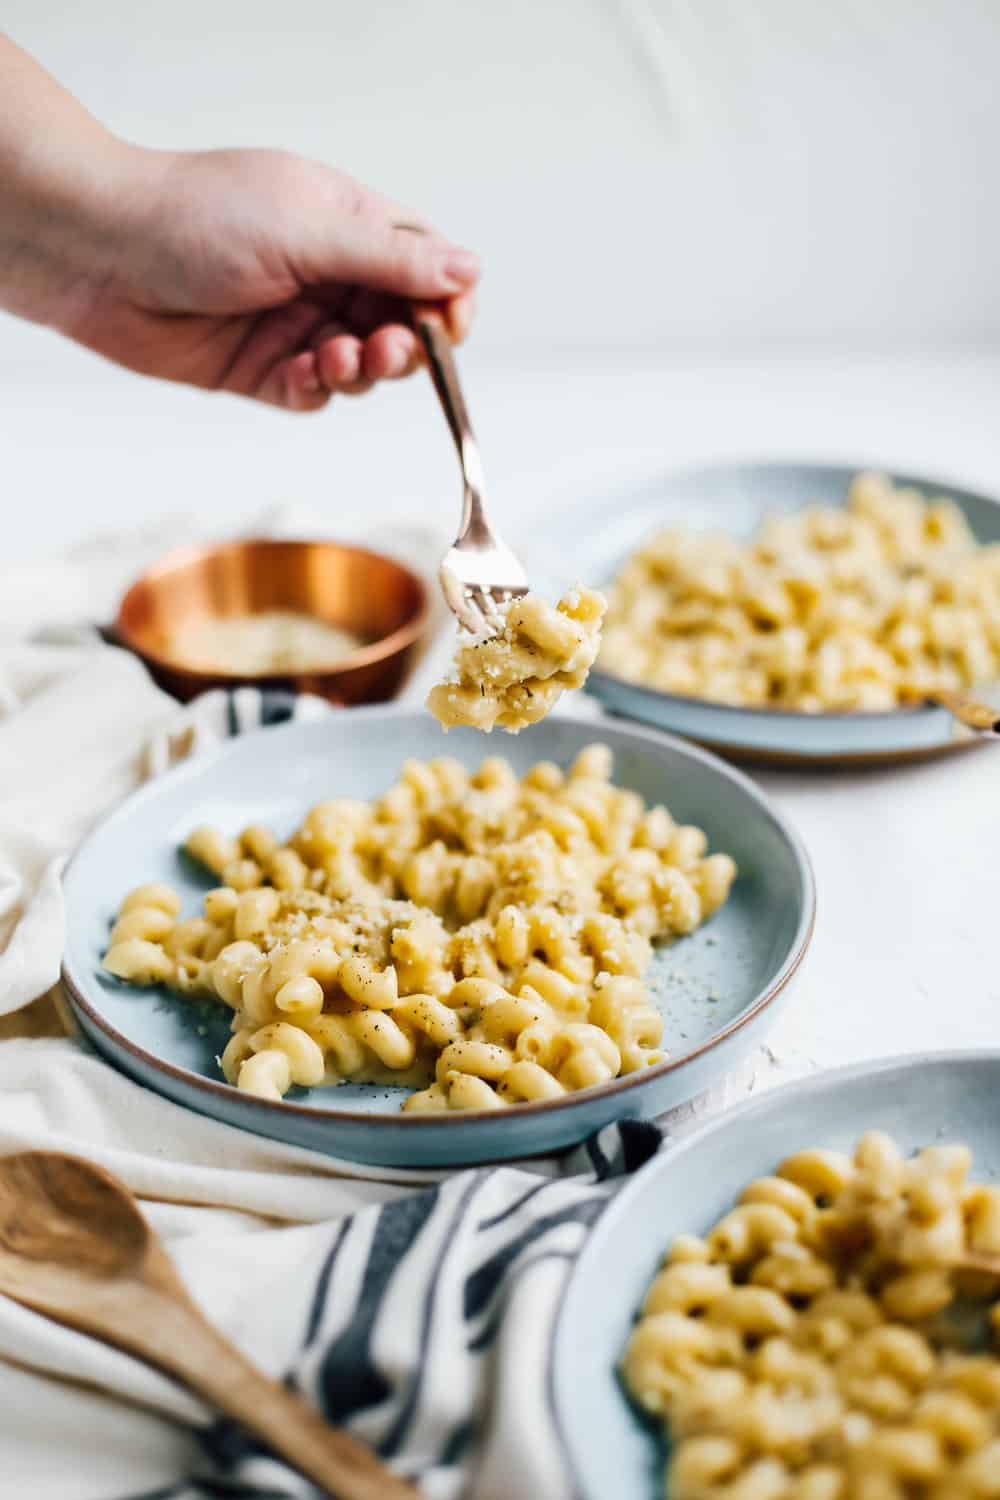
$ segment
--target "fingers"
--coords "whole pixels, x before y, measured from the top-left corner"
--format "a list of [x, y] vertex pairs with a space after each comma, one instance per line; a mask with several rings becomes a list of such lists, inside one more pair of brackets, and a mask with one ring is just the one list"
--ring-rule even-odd
[[451, 342], [456, 345], [464, 342], [470, 332], [476, 309], [476, 295], [474, 291], [470, 291], [460, 296], [451, 299], [445, 304], [444, 311], [446, 326]]
[[293, 411], [316, 411], [326, 405], [331, 395], [319, 378], [316, 354], [310, 350], [302, 353], [285, 362], [284, 369], [276, 372], [276, 392], [278, 403]]
[[329, 393], [353, 395], [362, 394], [378, 381], [398, 379], [411, 373], [419, 362], [417, 343], [412, 331], [400, 326], [392, 326], [379, 330], [363, 341], [351, 335], [339, 333], [319, 345], [317, 352], [317, 371], [322, 384]]
[[319, 204], [324, 218], [312, 241], [308, 279], [314, 284], [325, 282], [345, 282], [406, 298], [439, 299], [462, 295], [477, 283], [480, 273], [478, 257], [423, 225], [420, 220], [338, 173], [328, 177], [329, 189]]
[[308, 350], [279, 362], [254, 394], [257, 399], [297, 412], [319, 411], [328, 403], [333, 395], [360, 395], [369, 390], [374, 383], [363, 374], [351, 375], [351, 368], [358, 369], [359, 360], [347, 354], [335, 384], [331, 385], [320, 375], [319, 356], [314, 350]]
[[366, 339], [363, 348], [363, 365], [365, 374], [371, 381], [399, 379], [408, 375], [416, 369], [420, 361], [419, 343], [412, 329], [396, 324], [379, 329]]
[[[361, 330], [372, 326], [368, 305], [363, 303], [349, 309], [350, 330], [340, 321], [327, 323], [314, 333], [312, 341], [317, 357], [318, 376], [327, 392], [342, 394], [360, 394], [379, 381], [401, 379], [413, 373], [422, 363], [421, 346], [412, 328], [400, 322], [389, 322], [362, 336]], [[468, 294], [461, 298], [449, 300], [443, 307], [448, 333], [454, 343], [461, 342], [468, 333], [475, 310], [475, 295]]]
[[398, 325], [379, 330], [367, 340], [361, 340], [338, 324], [324, 323], [312, 331], [310, 338], [311, 347], [275, 361], [254, 389], [245, 391], [258, 399], [295, 411], [313, 411], [321, 409], [333, 395], [363, 395], [379, 380], [400, 378], [416, 367], [418, 357], [415, 337], [410, 330]]
[[363, 340], [345, 329], [341, 322], [324, 324], [313, 336], [312, 340], [316, 358], [317, 377], [328, 394], [361, 394], [370, 388], [372, 381], [365, 368]]
[[[366, 339], [372, 334], [388, 326], [408, 332], [412, 329], [412, 302], [358, 288], [345, 301], [339, 320], [357, 336]], [[450, 341], [455, 344], [463, 342], [471, 328], [476, 309], [476, 292], [468, 292], [457, 298], [441, 299], [431, 304], [441, 312]]]
[[313, 334], [312, 345], [316, 355], [318, 376], [326, 389], [331, 392], [353, 383], [362, 378], [362, 341], [338, 322], [325, 324]]
[[422, 236], [389, 224], [372, 224], [365, 227], [352, 225], [352, 237], [358, 240], [357, 246], [352, 245], [352, 258], [357, 258], [351, 278], [360, 285], [406, 298], [437, 299], [460, 294], [472, 288], [479, 280], [480, 268], [478, 257], [435, 236]]
[[315, 331], [311, 341], [317, 356], [317, 371], [322, 384], [331, 393], [358, 394], [379, 380], [400, 378], [414, 370], [418, 362], [417, 341], [411, 329], [395, 321], [375, 328], [365, 337], [362, 332], [371, 326], [368, 317], [351, 315], [348, 325], [343, 319], [330, 320]]
[[218, 381], [219, 388], [297, 410], [315, 410], [324, 405], [330, 395], [319, 376], [315, 354], [309, 347], [310, 336], [322, 323], [326, 314], [306, 302], [293, 302], [285, 307], [267, 312], [248, 322], [245, 332]]
[[[361, 395], [379, 381], [402, 379], [421, 364], [421, 348], [414, 330], [398, 318], [403, 309], [398, 299], [361, 290], [344, 299], [342, 314], [331, 318], [330, 309], [302, 300], [250, 319], [218, 383], [221, 388], [295, 411], [319, 411], [333, 394]], [[474, 296], [470, 293], [441, 303], [451, 339], [457, 342], [466, 335], [474, 312]]]

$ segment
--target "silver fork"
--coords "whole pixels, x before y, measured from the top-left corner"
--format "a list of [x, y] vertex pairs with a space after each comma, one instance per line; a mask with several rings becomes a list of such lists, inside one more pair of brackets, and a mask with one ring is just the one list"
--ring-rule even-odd
[[523, 565], [492, 528], [485, 512], [483, 472], [478, 444], [471, 427], [450, 342], [441, 312], [419, 304], [413, 311], [413, 322], [426, 354], [429, 371], [458, 452], [464, 481], [463, 511], [458, 535], [440, 564], [439, 577], [445, 600], [463, 628], [475, 634], [497, 633], [501, 623], [497, 608], [528, 592], [528, 579]]

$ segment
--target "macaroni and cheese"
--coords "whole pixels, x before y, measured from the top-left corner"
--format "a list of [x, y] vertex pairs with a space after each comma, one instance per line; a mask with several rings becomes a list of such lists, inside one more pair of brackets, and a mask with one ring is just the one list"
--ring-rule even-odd
[[965, 1252], [1000, 1254], [1000, 1188], [968, 1182], [971, 1154], [964, 1145], [932, 1146], [906, 1161], [890, 1138], [875, 1131], [864, 1136], [852, 1157], [830, 1150], [801, 1151], [743, 1190], [738, 1203], [705, 1237], [679, 1235], [648, 1293], [624, 1358], [623, 1373], [633, 1397], [668, 1428], [672, 1444], [667, 1477], [669, 1500], [982, 1500], [1000, 1494], [1000, 1360], [994, 1352], [967, 1352], [956, 1315], [962, 1298], [985, 1298], [992, 1342], [1000, 1329], [996, 1277], [959, 1267]]
[[978, 546], [960, 509], [950, 499], [930, 499], [870, 473], [853, 480], [845, 508], [817, 507], [765, 520], [749, 544], [718, 534], [665, 529], [630, 557], [612, 587], [599, 665], [609, 672], [663, 691], [752, 707], [774, 707], [807, 711], [887, 710], [943, 690], [960, 690], [1000, 675], [1000, 545]]
[[471, 774], [454, 759], [406, 762], [399, 781], [375, 803], [336, 799], [313, 807], [287, 843], [254, 824], [235, 837], [206, 826], [192, 831], [185, 849], [220, 880], [205, 896], [203, 914], [182, 920], [177, 893], [162, 884], [143, 885], [126, 896], [112, 932], [104, 967], [124, 980], [217, 997], [233, 1009], [232, 1035], [220, 1061], [227, 1080], [254, 1094], [277, 1100], [294, 1084], [386, 1079], [416, 1088], [403, 1107], [410, 1110], [497, 1109], [602, 1083], [661, 1060], [662, 1019], [641, 982], [656, 942], [690, 932], [726, 901], [736, 870], [728, 854], [708, 854], [703, 831], [675, 823], [666, 808], [611, 785], [612, 753], [599, 743], [583, 750], [566, 773], [552, 762], [537, 763], [519, 780], [506, 760], [489, 757]]
[[498, 630], [478, 637], [460, 636], [451, 680], [434, 686], [426, 702], [429, 709], [445, 728], [467, 724], [488, 732], [497, 726], [514, 733], [546, 716], [563, 691], [581, 687], [598, 654], [605, 601], [601, 594], [578, 586], [553, 607], [532, 592], [498, 609]]

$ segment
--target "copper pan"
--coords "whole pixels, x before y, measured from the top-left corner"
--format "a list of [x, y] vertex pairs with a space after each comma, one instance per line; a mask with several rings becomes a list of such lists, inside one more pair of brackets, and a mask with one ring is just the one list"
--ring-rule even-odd
[[[426, 588], [417, 574], [381, 554], [331, 541], [294, 541], [259, 539], [172, 552], [141, 576], [126, 593], [108, 638], [138, 654], [163, 688], [185, 701], [210, 688], [249, 685], [314, 693], [342, 705], [390, 700], [402, 682], [413, 649], [426, 629], [429, 613]], [[171, 653], [170, 642], [179, 625], [204, 616], [227, 617], [274, 609], [302, 611], [355, 634], [364, 644], [324, 669], [292, 674], [249, 676], [200, 669]]]

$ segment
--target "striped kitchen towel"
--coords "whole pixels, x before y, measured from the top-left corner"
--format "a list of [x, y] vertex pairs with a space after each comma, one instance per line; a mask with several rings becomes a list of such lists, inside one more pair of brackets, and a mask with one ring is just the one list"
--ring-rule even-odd
[[[555, 1317], [573, 1262], [622, 1175], [634, 1170], [656, 1152], [662, 1137], [655, 1125], [633, 1121], [610, 1127], [580, 1149], [577, 1177], [542, 1180], [514, 1167], [461, 1172], [430, 1188], [333, 1223], [291, 1231], [285, 1270], [271, 1258], [257, 1285], [245, 1287], [246, 1301], [284, 1330], [289, 1340], [286, 1379], [336, 1425], [346, 1427], [431, 1500], [570, 1500], [574, 1492], [551, 1405], [549, 1360]], [[127, 1497], [135, 1500], [312, 1500], [318, 1491], [227, 1419], [199, 1430], [201, 1461], [175, 1485]]]

